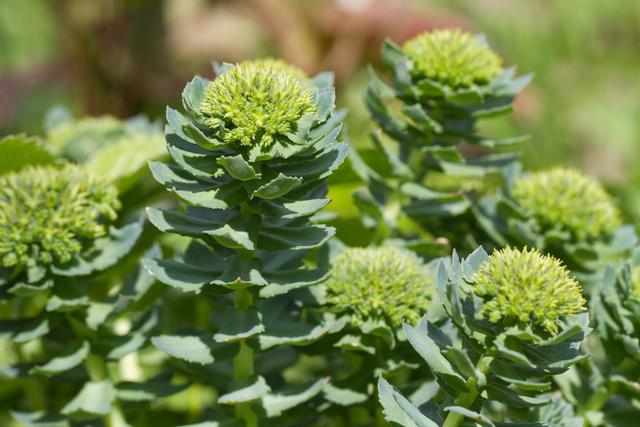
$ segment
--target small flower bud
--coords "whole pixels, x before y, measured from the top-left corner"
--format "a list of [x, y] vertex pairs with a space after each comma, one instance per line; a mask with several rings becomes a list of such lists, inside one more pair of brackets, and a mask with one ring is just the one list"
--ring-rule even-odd
[[339, 312], [352, 314], [352, 322], [358, 326], [370, 320], [385, 320], [391, 327], [399, 327], [403, 320], [414, 323], [418, 321], [427, 309], [431, 295], [431, 279], [425, 272], [420, 259], [411, 251], [397, 247], [388, 246], [384, 247], [358, 248], [348, 248], [336, 257], [331, 277], [326, 281], [328, 302]]
[[421, 34], [405, 43], [402, 50], [411, 60], [413, 64], [412, 74], [417, 77], [424, 77], [456, 89], [487, 84], [501, 72], [501, 59], [487, 46], [471, 34], [456, 29], [452, 30], [438, 30]]

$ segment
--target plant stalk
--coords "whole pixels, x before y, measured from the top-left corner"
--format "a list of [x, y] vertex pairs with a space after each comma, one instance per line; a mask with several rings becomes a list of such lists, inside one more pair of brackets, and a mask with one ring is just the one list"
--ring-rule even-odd
[[[479, 394], [478, 386], [476, 378], [469, 378], [467, 385], [471, 391], [461, 395], [454, 401], [456, 405], [470, 410], [472, 406]], [[461, 425], [464, 420], [465, 416], [455, 412], [449, 412], [442, 426], [443, 427], [457, 427]], [[492, 357], [487, 356], [480, 359], [475, 367], [481, 374], [486, 374], [493, 359]]]
[[[109, 374], [106, 362], [104, 358], [91, 352], [85, 360], [85, 367], [90, 378], [94, 382], [101, 381], [109, 378]], [[119, 401], [115, 400], [112, 403], [110, 412], [104, 416], [104, 422], [106, 427], [130, 427], [126, 421], [120, 405]]]
[[[249, 378], [254, 375], [254, 358], [253, 349], [244, 340], [240, 342], [239, 352], [233, 360], [234, 372], [234, 380], [241, 380]], [[244, 420], [246, 427], [257, 427], [258, 423], [257, 416], [252, 407], [252, 402], [239, 403], [236, 407], [236, 417], [240, 419]], [[239, 310], [245, 310], [249, 308], [253, 305], [253, 296], [247, 289], [238, 289], [235, 293], [235, 308]]]

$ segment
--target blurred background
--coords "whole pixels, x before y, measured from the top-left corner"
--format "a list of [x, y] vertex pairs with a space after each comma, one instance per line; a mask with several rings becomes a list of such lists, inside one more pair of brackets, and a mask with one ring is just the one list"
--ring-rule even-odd
[[[0, 0], [0, 134], [23, 132], [40, 135], [45, 114], [53, 105], [64, 105], [78, 115], [111, 115], [123, 118], [142, 113], [161, 121], [165, 105], [178, 105], [181, 88], [195, 74], [212, 77], [211, 61], [236, 61], [261, 56], [277, 56], [297, 65], [311, 74], [325, 69], [336, 72], [339, 104], [350, 109], [348, 128], [353, 142], [366, 151], [370, 124], [360, 98], [367, 81], [366, 64], [379, 64], [379, 44], [386, 36], [399, 43], [424, 30], [452, 26], [485, 33], [491, 45], [505, 58], [505, 64], [517, 64], [521, 73], [533, 72], [536, 80], [517, 101], [516, 115], [489, 125], [495, 133], [532, 135], [522, 159], [532, 170], [562, 164], [578, 167], [602, 179], [621, 201], [629, 221], [638, 220], [633, 212], [640, 212], [640, 128], [640, 0], [538, 0], [516, 1], [492, 0], [54, 0]], [[346, 215], [355, 215], [349, 194], [358, 184], [348, 170], [334, 179], [334, 208]]]

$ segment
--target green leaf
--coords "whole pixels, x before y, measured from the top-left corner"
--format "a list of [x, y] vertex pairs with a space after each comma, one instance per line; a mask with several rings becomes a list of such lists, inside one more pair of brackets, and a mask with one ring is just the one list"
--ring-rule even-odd
[[257, 188], [251, 195], [252, 198], [256, 197], [264, 199], [271, 200], [278, 198], [286, 194], [296, 187], [301, 184], [303, 179], [299, 177], [291, 177], [280, 173], [278, 176], [267, 183]]
[[219, 404], [234, 405], [242, 403], [249, 402], [259, 399], [267, 395], [271, 390], [262, 376], [256, 376], [243, 380], [239, 380], [233, 381], [230, 387], [230, 391], [222, 395], [217, 399]]
[[119, 360], [123, 357], [138, 350], [146, 343], [147, 339], [145, 335], [138, 333], [130, 333], [125, 336], [117, 338], [115, 347], [111, 348], [107, 355], [106, 355], [109, 360]]
[[316, 94], [316, 120], [319, 122], [324, 122], [330, 114], [335, 108], [335, 89], [332, 87], [323, 87], [318, 90]]
[[435, 374], [443, 377], [447, 383], [462, 393], [468, 392], [465, 379], [461, 377], [458, 373], [454, 371], [448, 360], [441, 354], [440, 349], [437, 345], [427, 334], [414, 328], [407, 324], [403, 324], [403, 329], [410, 344], [416, 351], [429, 365]]
[[28, 137], [23, 133], [18, 135], [10, 135], [0, 139], [0, 175], [10, 172], [18, 171], [26, 166], [33, 165], [43, 165], [52, 163], [56, 160], [53, 154], [38, 138], [32, 137]]
[[10, 288], [8, 292], [13, 295], [20, 297], [32, 297], [41, 294], [50, 289], [53, 288], [54, 284], [53, 280], [46, 280], [39, 283], [28, 283], [20, 282]]
[[[189, 154], [195, 154], [195, 152], [189, 153], [178, 149], [177, 146], [194, 143], [193, 145], [200, 148], [213, 151], [225, 148], [226, 144], [213, 138], [208, 137], [190, 121], [179, 112], [167, 106], [166, 113], [167, 126], [165, 132], [167, 140], [169, 144], [169, 149], [177, 149], [172, 154], [177, 154], [179, 158], [175, 160], [181, 165], [184, 161], [188, 161]], [[191, 164], [196, 167], [196, 175], [206, 171], [206, 166], [200, 163], [200, 166], [205, 166], [204, 169], [197, 167], [197, 164]], [[201, 152], [205, 159], [208, 153]], [[183, 144], [177, 142], [182, 140]]]
[[383, 143], [378, 132], [371, 133], [372, 140], [374, 144], [384, 155], [391, 168], [393, 175], [397, 177], [409, 179], [414, 179], [414, 174], [410, 167], [402, 161], [400, 159], [392, 150]]
[[494, 423], [490, 419], [483, 415], [474, 411], [458, 406], [448, 406], [444, 408], [444, 412], [452, 412], [457, 413], [462, 415], [466, 418], [476, 421], [484, 425], [490, 426], [494, 427]]
[[167, 155], [163, 135], [159, 133], [142, 133], [123, 137], [101, 149], [98, 153], [92, 156], [86, 164], [87, 168], [104, 180], [115, 184], [120, 192], [124, 192], [137, 183], [147, 171], [147, 165], [149, 161], [159, 159]]
[[22, 424], [35, 427], [69, 427], [70, 425], [68, 421], [64, 416], [57, 414], [41, 412], [31, 412], [33, 413], [17, 412], [11, 411], [12, 417], [17, 421]]
[[152, 402], [158, 399], [170, 396], [185, 390], [189, 385], [189, 383], [179, 384], [171, 384], [170, 382], [155, 380], [156, 379], [142, 383], [136, 382], [122, 382], [117, 384], [116, 389], [116, 394], [119, 400], [134, 402]]
[[227, 248], [236, 249], [244, 249], [252, 251], [255, 250], [255, 245], [248, 232], [234, 229], [231, 225], [227, 224], [215, 230], [204, 231], [204, 234], [211, 236], [219, 243]]
[[269, 393], [262, 398], [262, 403], [268, 418], [279, 416], [285, 411], [303, 403], [308, 401], [319, 394], [329, 383], [329, 379], [325, 378], [317, 381], [309, 385], [300, 385], [290, 386], [280, 390], [276, 393]]
[[258, 248], [268, 250], [282, 250], [286, 249], [293, 250], [297, 250], [308, 249], [320, 246], [335, 234], [335, 229], [332, 227], [328, 227], [321, 225], [308, 225], [300, 227], [290, 226], [271, 226], [264, 224], [259, 233], [258, 240]]
[[411, 203], [405, 207], [405, 212], [409, 215], [416, 218], [423, 217], [449, 217], [458, 216], [466, 212], [471, 207], [471, 203], [464, 196], [460, 195], [454, 199], [448, 200], [418, 200]]
[[381, 406], [382, 404], [385, 419], [394, 425], [398, 425], [404, 427], [438, 427], [438, 425], [421, 414], [410, 414], [405, 410], [406, 405], [401, 405], [397, 399], [399, 395], [387, 381], [383, 378], [379, 376], [378, 385], [378, 395]]
[[185, 110], [195, 119], [202, 121], [202, 115], [200, 110], [204, 97], [205, 90], [211, 81], [200, 76], [196, 76], [184, 87], [182, 94], [182, 103]]
[[107, 379], [99, 382], [87, 382], [73, 399], [62, 408], [61, 412], [66, 415], [72, 415], [86, 417], [107, 415], [111, 411], [111, 407], [116, 395], [113, 385]]
[[306, 179], [312, 179], [319, 180], [325, 178], [333, 173], [343, 162], [347, 155], [349, 148], [347, 144], [343, 143], [337, 143], [317, 154], [312, 158], [307, 160], [293, 161], [283, 165], [278, 169], [283, 175], [299, 177]]
[[504, 403], [505, 405], [517, 408], [526, 408], [547, 405], [551, 400], [551, 396], [533, 397], [518, 394], [518, 392], [510, 388], [500, 385], [492, 383], [488, 383], [486, 389], [486, 391], [489, 399]]
[[320, 198], [318, 199], [312, 199], [286, 202], [274, 201], [265, 201], [263, 205], [262, 214], [269, 216], [285, 219], [292, 219], [311, 215], [326, 206], [331, 200], [329, 199]]
[[418, 126], [429, 131], [431, 131], [437, 134], [442, 133], [443, 129], [442, 125], [432, 118], [427, 113], [420, 104], [412, 104], [410, 105], [404, 105], [402, 108], [403, 113], [405, 114]]
[[339, 388], [332, 384], [327, 384], [323, 389], [323, 395], [326, 400], [341, 406], [349, 406], [365, 402], [369, 399], [368, 394], [345, 388]]
[[262, 333], [265, 329], [262, 323], [260, 314], [255, 310], [245, 310], [229, 309], [224, 311], [219, 315], [220, 319], [218, 331], [213, 335], [214, 341], [219, 343], [232, 342], [246, 339], [255, 335]]
[[46, 334], [49, 332], [49, 320], [45, 317], [39, 317], [35, 318], [13, 319], [0, 320], [0, 339], [9, 339], [14, 342], [20, 344], [33, 340]]
[[400, 46], [399, 46], [389, 39], [385, 39], [382, 45], [381, 50], [381, 55], [384, 63], [387, 68], [394, 69], [397, 64], [406, 60], [404, 53]]
[[72, 284], [62, 283], [57, 283], [47, 301], [46, 307], [46, 311], [53, 312], [65, 312], [79, 310], [89, 305], [90, 301], [87, 295], [83, 294], [77, 287]]
[[104, 322], [108, 316], [112, 313], [115, 307], [112, 303], [91, 302], [88, 307], [85, 322], [89, 328], [93, 330], [97, 330]]
[[210, 284], [212, 280], [220, 274], [220, 272], [203, 269], [187, 264], [171, 260], [166, 260], [149, 258], [145, 258], [142, 262], [146, 270], [154, 277], [163, 283], [180, 289], [186, 292], [199, 292], [203, 286]]
[[81, 364], [89, 354], [90, 348], [89, 343], [85, 341], [77, 348], [64, 355], [52, 359], [48, 362], [46, 364], [34, 367], [30, 372], [34, 374], [49, 376], [55, 375], [69, 370]]
[[232, 177], [241, 181], [248, 181], [261, 178], [261, 174], [256, 171], [242, 156], [241, 154], [234, 156], [221, 156], [217, 158], [217, 161]]
[[111, 228], [107, 237], [97, 239], [89, 252], [75, 257], [69, 262], [63, 265], [52, 267], [52, 271], [56, 274], [62, 276], [76, 276], [87, 275], [95, 272], [102, 271], [114, 265], [123, 257], [129, 253], [137, 241], [142, 231], [142, 225], [139, 223], [131, 223], [119, 229]]
[[260, 289], [259, 294], [261, 298], [269, 298], [286, 293], [292, 290], [316, 284], [325, 280], [329, 276], [330, 272], [327, 268], [320, 268], [316, 269], [306, 269], [282, 270], [271, 272], [265, 272], [264, 276], [268, 284]]
[[203, 337], [199, 336], [179, 336], [163, 335], [161, 336], [153, 337], [151, 341], [159, 350], [172, 356], [190, 363], [195, 363], [203, 365], [210, 364], [219, 359], [224, 360], [234, 356], [237, 350], [237, 346], [225, 344], [225, 345], [214, 343], [212, 339], [210, 344], [206, 343]]
[[407, 132], [406, 125], [397, 117], [391, 114], [378, 93], [374, 89], [370, 84], [365, 91], [365, 103], [370, 112], [373, 119], [381, 128], [384, 132], [392, 138], [402, 143], [413, 144], [417, 142], [414, 137]]
[[480, 246], [471, 253], [463, 262], [462, 266], [464, 274], [465, 279], [471, 283], [472, 276], [479, 270], [481, 264], [487, 260], [488, 260], [489, 256], [483, 248], [484, 247]]
[[232, 216], [231, 212], [215, 210], [210, 210], [202, 207], [200, 212], [192, 207], [185, 214], [177, 211], [152, 208], [147, 208], [146, 213], [149, 220], [153, 225], [161, 231], [178, 234], [186, 236], [199, 237], [204, 233], [218, 228], [229, 221]]
[[281, 345], [304, 345], [314, 341], [328, 333], [329, 329], [324, 323], [316, 324], [308, 324], [297, 321], [280, 320], [275, 322], [266, 322], [266, 331], [258, 336], [261, 350], [266, 350]]

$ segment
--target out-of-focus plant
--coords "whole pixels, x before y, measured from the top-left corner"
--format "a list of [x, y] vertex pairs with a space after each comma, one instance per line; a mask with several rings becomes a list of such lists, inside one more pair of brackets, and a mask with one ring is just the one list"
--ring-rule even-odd
[[510, 245], [534, 247], [557, 256], [567, 263], [571, 268], [580, 271], [596, 271], [611, 261], [627, 256], [637, 242], [636, 234], [632, 226], [621, 224], [621, 216], [613, 199], [597, 181], [573, 169], [557, 168], [523, 175], [516, 166], [509, 171], [504, 189], [482, 199], [474, 209], [478, 223], [484, 230], [492, 243], [499, 246]]
[[575, 369], [560, 378], [558, 383], [569, 400], [585, 418], [590, 425], [614, 426], [625, 421], [631, 421], [640, 408], [640, 384], [638, 380], [640, 373], [640, 250], [636, 247], [630, 258], [616, 267], [609, 265], [599, 273], [589, 303], [596, 335], [586, 344], [593, 356], [590, 363]]
[[[343, 113], [334, 111], [334, 93], [331, 74], [321, 74], [311, 80], [299, 70], [279, 61], [267, 59], [217, 66], [218, 76], [212, 81], [196, 76], [183, 91], [184, 114], [171, 108], [167, 109], [166, 143], [174, 164], [151, 163], [151, 170], [156, 179], [186, 203], [186, 208], [180, 211], [150, 209], [147, 216], [160, 230], [194, 238], [186, 251], [175, 261], [152, 258], [145, 260], [146, 268], [162, 282], [187, 292], [195, 292], [212, 298], [213, 310], [205, 330], [154, 337], [157, 348], [181, 361], [194, 378], [213, 384], [219, 392], [213, 415], [214, 421], [239, 420], [248, 426], [255, 426], [313, 398], [321, 392], [328, 380], [308, 378], [306, 384], [288, 384], [283, 376], [284, 365], [295, 363], [297, 356], [290, 348], [312, 342], [332, 328], [334, 316], [306, 319], [302, 288], [318, 283], [327, 277], [329, 268], [317, 262], [313, 249], [324, 244], [335, 232], [332, 228], [314, 223], [313, 216], [328, 203], [326, 178], [345, 160], [347, 145], [338, 141]], [[258, 362], [277, 358], [265, 366]]]
[[158, 310], [151, 307], [154, 301], [142, 301], [155, 281], [139, 267], [124, 282], [124, 277], [135, 265], [135, 259], [127, 260], [142, 231], [140, 222], [125, 224], [117, 220], [121, 205], [115, 187], [77, 165], [26, 166], [20, 170], [0, 175], [0, 292], [3, 310], [0, 321], [2, 333], [12, 344], [15, 364], [3, 367], [3, 374], [24, 387], [28, 402], [19, 405], [13, 415], [19, 422], [30, 425], [69, 425], [77, 421], [103, 418], [107, 426], [125, 425], [125, 409], [121, 405], [168, 394], [179, 389], [162, 383], [126, 383], [120, 371], [119, 360], [144, 346], [150, 333], [158, 323]]
[[162, 160], [168, 157], [160, 124], [149, 120], [141, 115], [123, 121], [111, 116], [75, 118], [64, 107], [54, 107], [48, 112], [44, 125], [46, 132], [44, 139], [46, 148], [57, 157], [81, 164], [105, 181], [114, 184], [118, 189], [126, 214], [137, 211], [154, 202], [162, 193], [162, 189], [152, 178], [147, 166], [147, 162]]
[[[381, 404], [389, 421], [405, 426], [438, 426], [453, 427], [462, 425], [467, 419], [480, 424], [544, 421], [534, 417], [548, 417], [549, 409], [535, 413], [525, 409], [548, 405], [551, 401], [551, 379], [587, 356], [580, 354], [580, 345], [590, 330], [588, 316], [580, 286], [567, 269], [556, 259], [533, 250], [502, 249], [489, 256], [480, 248], [461, 261], [455, 252], [451, 258], [440, 263], [437, 274], [437, 289], [452, 327], [438, 327], [425, 318], [416, 328], [405, 323], [404, 330], [410, 343], [430, 366], [444, 395], [420, 402], [422, 411], [396, 391], [382, 377], [379, 384]], [[575, 425], [570, 419], [562, 417], [561, 425]]]
[[418, 366], [418, 360], [408, 344], [401, 329], [403, 321], [416, 322], [427, 312], [434, 293], [432, 272], [418, 256], [405, 248], [389, 246], [362, 248], [339, 248], [335, 251], [332, 262], [332, 275], [317, 291], [320, 309], [334, 313], [341, 328], [337, 329], [314, 344], [315, 354], [326, 357], [331, 383], [323, 390], [324, 397], [332, 405], [323, 410], [323, 415], [335, 422], [341, 422], [350, 425], [380, 425], [382, 418], [375, 396], [375, 385], [379, 375], [396, 378], [403, 386], [410, 383], [413, 369]]
[[[372, 136], [375, 147], [388, 166], [384, 170], [376, 171], [368, 167], [354, 151], [351, 158], [354, 169], [367, 184], [367, 189], [354, 193], [356, 203], [361, 209], [365, 225], [376, 229], [374, 240], [378, 242], [388, 238], [402, 238], [417, 251], [437, 253], [450, 250], [452, 243], [462, 251], [477, 246], [472, 227], [462, 217], [468, 213], [476, 194], [491, 188], [491, 176], [499, 176], [503, 169], [514, 162], [515, 155], [503, 152], [522, 142], [523, 138], [491, 138], [481, 135], [476, 127], [479, 120], [508, 113], [513, 109], [513, 99], [529, 81], [529, 76], [515, 77], [515, 68], [502, 68], [500, 58], [489, 48], [481, 37], [455, 30], [439, 30], [422, 34], [400, 46], [388, 41], [382, 47], [382, 58], [392, 77], [391, 86], [372, 71], [372, 78], [365, 94], [365, 101], [373, 119], [388, 138], [375, 131]], [[445, 242], [434, 240], [439, 237], [447, 238]]]

